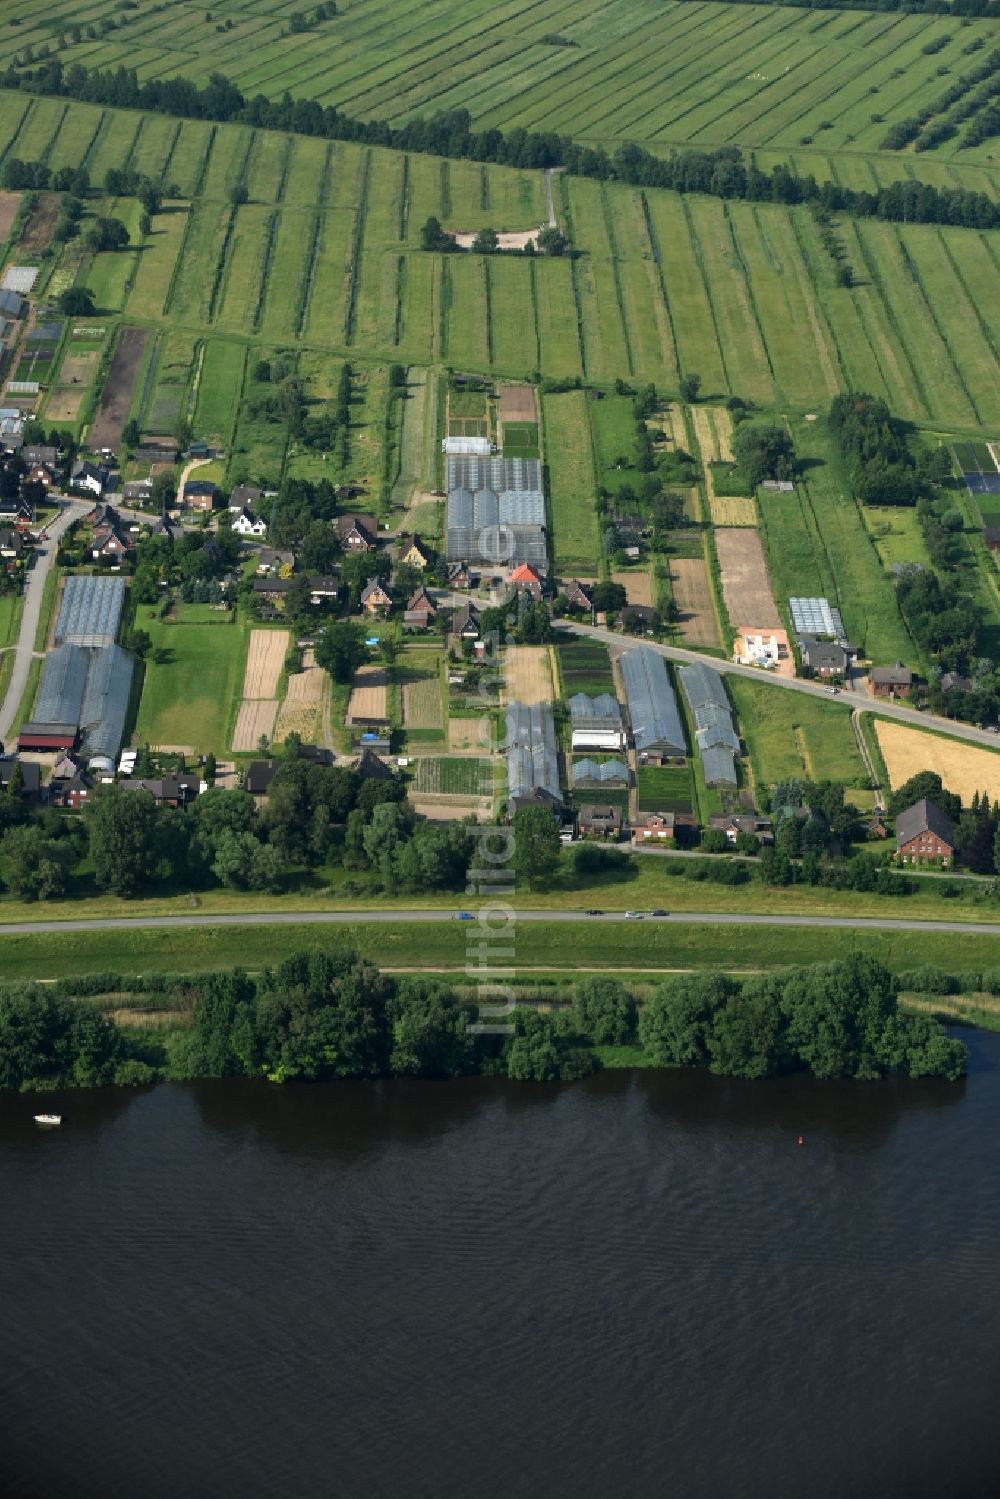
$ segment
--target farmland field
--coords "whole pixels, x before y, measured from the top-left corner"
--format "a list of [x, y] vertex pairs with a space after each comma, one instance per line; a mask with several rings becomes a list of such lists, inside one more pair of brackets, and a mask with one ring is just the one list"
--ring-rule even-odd
[[[227, 743], [227, 723], [231, 706], [238, 702], [247, 642], [246, 630], [238, 623], [185, 623], [183, 613], [177, 622], [148, 618], [142, 610], [141, 626], [152, 638], [153, 648], [145, 667], [145, 677], [135, 733], [136, 740], [162, 746], [182, 746], [191, 751], [217, 751]], [[163, 660], [153, 659], [160, 650], [166, 652]]]
[[576, 637], [559, 640], [557, 654], [563, 696], [567, 698], [581, 691], [592, 696], [608, 693], [615, 695], [615, 686], [607, 648], [602, 642]]
[[691, 812], [693, 805], [693, 790], [691, 770], [688, 765], [664, 767], [638, 767], [637, 774], [638, 808], [640, 812]]
[[727, 684], [733, 699], [742, 736], [748, 746], [756, 783], [759, 788], [788, 778], [827, 779], [863, 787], [870, 782], [855, 741], [848, 708], [738, 677], [730, 677]]
[[550, 481], [553, 537], [557, 568], [561, 570], [594, 569], [601, 548], [595, 504], [595, 486], [586, 397], [581, 391], [543, 396], [543, 438]]
[[[182, 75], [201, 85], [220, 68], [249, 94], [315, 99], [357, 117], [398, 122], [442, 108], [468, 108], [476, 128], [553, 130], [612, 145], [628, 138], [656, 146], [688, 140], [701, 145], [737, 142], [786, 151], [816, 142], [825, 150], [875, 151], [889, 125], [929, 104], [943, 91], [938, 69], [943, 55], [955, 75], [963, 71], [962, 43], [993, 36], [988, 20], [973, 19], [960, 31], [956, 20], [931, 14], [790, 10], [769, 6], [637, 4], [632, 0], [586, 0], [568, 12], [560, 0], [462, 0], [402, 13], [392, 0], [355, 0], [334, 19], [295, 35], [287, 27], [288, 6], [264, 12], [250, 0], [229, 0], [225, 10], [235, 29], [222, 39], [214, 14], [191, 3], [172, 7], [167, 21], [155, 9], [123, 14], [113, 0], [97, 0], [82, 11], [67, 0], [27, 13], [12, 0], [3, 0], [0, 12], [8, 37], [0, 54], [4, 64], [19, 50], [48, 43], [77, 20], [99, 23], [113, 17], [119, 29], [71, 40], [59, 52], [65, 66], [135, 67], [142, 78]], [[442, 206], [465, 228], [540, 223], [544, 204], [525, 175], [460, 164], [449, 173]], [[141, 132], [133, 148], [148, 170], [169, 155], [167, 171], [179, 171], [186, 159], [166, 134]], [[60, 101], [39, 101], [20, 126], [18, 155], [58, 123]], [[979, 146], [967, 153], [975, 162], [989, 159]], [[6, 27], [11, 15], [23, 21], [15, 32]], [[956, 139], [943, 147], [949, 159], [956, 153]], [[943, 38], [943, 53], [924, 50]], [[557, 33], [572, 46], [546, 40]]]
[[959, 795], [967, 806], [975, 794], [985, 792], [994, 797], [1000, 781], [1000, 753], [910, 728], [903, 724], [877, 718], [875, 724], [878, 741], [890, 777], [890, 785], [894, 789], [920, 771], [933, 771], [940, 775], [945, 788]]
[[469, 756], [459, 757], [443, 757], [425, 756], [418, 761], [413, 787], [418, 794], [429, 796], [452, 795], [466, 797], [492, 796], [494, 789], [494, 760]]

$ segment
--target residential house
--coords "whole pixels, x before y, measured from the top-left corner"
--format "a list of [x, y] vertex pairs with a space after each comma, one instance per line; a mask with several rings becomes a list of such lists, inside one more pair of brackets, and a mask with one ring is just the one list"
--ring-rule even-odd
[[177, 775], [160, 778], [125, 779], [120, 782], [122, 789], [127, 792], [145, 791], [152, 795], [158, 806], [183, 807], [198, 796], [203, 788], [200, 776], [193, 774], [182, 773]]
[[436, 608], [425, 588], [419, 587], [409, 599], [404, 613], [403, 620], [404, 627], [410, 629], [427, 629], [433, 622], [436, 616]]
[[17, 756], [0, 755], [0, 791], [8, 793], [12, 778], [19, 772], [21, 784], [21, 795], [23, 799], [34, 800], [38, 798], [41, 788], [41, 770], [38, 764], [19, 760]]
[[338, 573], [313, 577], [310, 581], [310, 604], [316, 606], [325, 603], [336, 602], [339, 596], [340, 588], [340, 578]]
[[20, 456], [29, 469], [36, 468], [44, 469], [53, 479], [58, 476], [60, 465], [60, 458], [59, 451], [55, 446], [47, 444], [28, 444], [23, 447]]
[[30, 465], [23, 479], [23, 484], [41, 484], [46, 490], [55, 484], [56, 478], [54, 471], [46, 466], [41, 464]]
[[617, 627], [620, 632], [652, 636], [655, 632], [658, 619], [657, 611], [650, 606], [636, 605], [625, 605], [618, 614]]
[[815, 677], [825, 679], [844, 679], [849, 673], [852, 661], [857, 652], [855, 647], [837, 641], [819, 640], [812, 636], [806, 635], [800, 638], [799, 642], [803, 666]]
[[397, 563], [413, 567], [422, 571], [426, 569], [432, 559], [432, 554], [429, 548], [420, 540], [419, 536], [404, 533], [398, 537], [394, 550], [394, 556]]
[[162, 537], [173, 542], [180, 533], [180, 527], [165, 514], [152, 525], [150, 533], [153, 538]]
[[516, 812], [526, 807], [536, 807], [543, 806], [548, 808], [554, 816], [558, 816], [562, 810], [563, 804], [560, 797], [556, 796], [553, 792], [542, 786], [534, 786], [522, 793], [509, 797], [508, 802], [508, 815], [512, 820]]
[[152, 481], [148, 478], [140, 480], [125, 482], [123, 493], [124, 503], [129, 506], [142, 505], [150, 500], [152, 492]]
[[337, 758], [331, 749], [307, 743], [298, 744], [297, 758], [303, 760], [326, 767], [332, 766]]
[[519, 593], [526, 593], [536, 600], [541, 600], [543, 589], [541, 577], [534, 567], [524, 561], [514, 568], [510, 575], [510, 581]]
[[775, 628], [760, 629], [755, 627], [739, 626], [734, 641], [734, 660], [739, 663], [771, 669], [790, 659], [790, 654], [787, 634], [783, 629]]
[[86, 461], [80, 461], [74, 465], [70, 478], [70, 487], [81, 490], [99, 497], [103, 494], [108, 484], [110, 473], [109, 469], [103, 465], [96, 465]]
[[362, 610], [372, 617], [387, 613], [392, 606], [392, 597], [383, 584], [377, 578], [373, 578], [367, 583], [362, 591], [360, 601]]
[[243, 508], [234, 517], [231, 522], [231, 530], [242, 536], [263, 537], [267, 531], [267, 523], [263, 518], [255, 515], [248, 508]]
[[262, 497], [262, 490], [256, 486], [241, 484], [235, 487], [230, 495], [229, 507], [230, 513], [237, 514], [246, 509], [252, 510], [254, 506]]
[[393, 772], [391, 768], [374, 750], [371, 746], [365, 746], [361, 750], [353, 766], [355, 773], [363, 780], [376, 780], [387, 781], [393, 779]]
[[263, 547], [257, 555], [257, 573], [263, 576], [280, 573], [286, 567], [290, 572], [294, 567], [295, 558], [293, 552]]
[[633, 827], [633, 841], [637, 843], [666, 843], [675, 841], [677, 814], [673, 813], [642, 813]]
[[568, 607], [572, 610], [591, 614], [593, 608], [591, 596], [578, 580], [572, 579], [564, 585], [562, 591], [566, 599]]
[[756, 836], [764, 844], [773, 844], [773, 825], [771, 819], [752, 814], [728, 815], [719, 814], [709, 816], [709, 828], [724, 831], [729, 845], [735, 846], [740, 833]]
[[35, 507], [30, 501], [21, 496], [0, 498], [0, 524], [12, 525], [22, 532], [31, 528], [35, 523]]
[[466, 590], [473, 586], [474, 578], [466, 562], [453, 562], [448, 565], [447, 580], [449, 588], [456, 590]]
[[948, 865], [954, 862], [956, 847], [955, 827], [950, 818], [933, 802], [924, 797], [896, 817], [897, 856], [903, 863], [941, 862]]
[[378, 534], [378, 523], [374, 516], [354, 513], [347, 513], [338, 516], [334, 524], [335, 533], [342, 550], [351, 553], [368, 552], [376, 549]]
[[247, 769], [244, 780], [244, 789], [249, 793], [259, 802], [266, 798], [271, 784], [279, 767], [279, 762], [270, 760], [253, 761]]
[[943, 693], [953, 692], [968, 693], [974, 690], [975, 685], [972, 678], [951, 671], [942, 674], [940, 681], [940, 688]]
[[874, 695], [880, 697], [894, 697], [900, 694], [909, 692], [913, 683], [913, 673], [898, 660], [894, 666], [873, 668], [871, 675], [871, 684]]
[[52, 805], [77, 810], [86, 805], [91, 788], [90, 784], [82, 772], [74, 769], [71, 775], [57, 778], [54, 773], [49, 790], [49, 800]]
[[0, 532], [0, 558], [10, 561], [19, 559], [24, 551], [24, 543], [21, 532], [15, 527], [1, 527]]
[[257, 576], [253, 580], [253, 592], [255, 597], [273, 604], [283, 599], [295, 580], [291, 577], [283, 578], [273, 574], [263, 578]]
[[623, 820], [621, 808], [616, 806], [593, 804], [582, 804], [579, 810], [577, 824], [579, 834], [583, 837], [593, 837], [610, 838], [617, 841], [621, 835]]
[[182, 494], [183, 504], [188, 508], [203, 512], [209, 512], [213, 510], [219, 491], [217, 484], [204, 480], [190, 480], [184, 484]]
[[457, 610], [451, 622], [451, 633], [454, 638], [463, 641], [476, 641], [480, 638], [481, 632], [479, 620], [479, 613], [474, 603], [470, 600]]

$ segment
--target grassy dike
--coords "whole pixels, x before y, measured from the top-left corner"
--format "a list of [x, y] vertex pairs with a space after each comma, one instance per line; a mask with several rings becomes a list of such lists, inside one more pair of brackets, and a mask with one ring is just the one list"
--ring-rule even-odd
[[[513, 970], [654, 972], [675, 969], [722, 969], [735, 972], [835, 960], [854, 950], [874, 956], [895, 972], [930, 963], [954, 972], [974, 972], [1000, 964], [1000, 935], [964, 934], [959, 942], [950, 933], [898, 932], [853, 932], [841, 929], [742, 927], [648, 922], [640, 924], [524, 923], [516, 930]], [[72, 933], [61, 939], [49, 933], [0, 936], [0, 974], [7, 979], [52, 979], [95, 972], [188, 973], [241, 965], [253, 971], [279, 962], [291, 953], [351, 946], [387, 970], [438, 971], [465, 977], [466, 953], [478, 939], [478, 928], [450, 921], [394, 927], [361, 921], [347, 928], [299, 924], [184, 928], [146, 928]], [[509, 961], [498, 954], [493, 960], [498, 967]]]

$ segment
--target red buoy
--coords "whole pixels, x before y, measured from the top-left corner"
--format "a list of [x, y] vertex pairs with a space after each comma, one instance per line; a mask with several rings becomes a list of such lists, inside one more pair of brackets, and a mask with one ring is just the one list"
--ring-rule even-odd
[[797, 1138], [797, 1143], [800, 1147], [804, 1145], [804, 1138], [801, 1134]]

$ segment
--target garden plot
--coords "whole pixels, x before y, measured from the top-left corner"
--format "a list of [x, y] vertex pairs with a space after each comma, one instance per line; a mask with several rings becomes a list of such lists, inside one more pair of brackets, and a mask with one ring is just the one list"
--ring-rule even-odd
[[250, 634], [242, 695], [246, 699], [256, 699], [271, 698], [275, 696], [290, 638], [288, 630], [273, 630], [253, 629]]
[[519, 701], [528, 705], [553, 701], [553, 693], [548, 646], [512, 646], [507, 648], [505, 659], [505, 673], [507, 701]]
[[654, 606], [652, 577], [648, 569], [616, 571], [612, 575], [612, 581], [625, 587], [628, 605]]
[[718, 647], [720, 643], [707, 566], [702, 558], [673, 558], [670, 562], [670, 578], [674, 601], [678, 612], [678, 622], [683, 639], [691, 643]]
[[908, 727], [899, 723], [876, 719], [876, 733], [889, 776], [891, 789], [895, 789], [920, 771], [931, 771], [940, 775], [944, 788], [960, 796], [967, 805], [977, 792], [996, 796], [1000, 783], [1000, 753]]
[[403, 721], [406, 729], [425, 730], [441, 730], [444, 726], [444, 719], [440, 676], [436, 672], [430, 674], [413, 671], [403, 682]]
[[764, 553], [759, 534], [756, 530], [744, 528], [729, 528], [716, 531], [715, 539], [720, 568], [724, 602], [731, 622], [736, 627], [781, 627], [781, 619], [773, 596]]
[[277, 698], [257, 700], [244, 699], [240, 705], [233, 734], [232, 749], [236, 752], [249, 752], [257, 749], [261, 739], [272, 740], [278, 708]]
[[[747, 527], [756, 525], [756, 507], [753, 498], [724, 496], [717, 493], [711, 463], [721, 461], [732, 462], [731, 424], [727, 427], [717, 420], [714, 430], [707, 407], [692, 407], [691, 414], [701, 454], [710, 513], [713, 524], [720, 527]], [[713, 409], [729, 421], [729, 413], [723, 407]]]
[[297, 733], [304, 742], [315, 742], [319, 726], [325, 686], [325, 672], [315, 664], [314, 652], [310, 649], [304, 652], [301, 671], [291, 674], [288, 679], [288, 688], [275, 725], [275, 737], [280, 743], [291, 733]]
[[493, 721], [488, 715], [484, 714], [480, 717], [472, 718], [462, 718], [450, 717], [448, 725], [448, 748], [452, 754], [478, 754], [493, 747]]
[[135, 386], [149, 333], [146, 329], [124, 328], [121, 333], [89, 438], [89, 445], [95, 453], [106, 449], [117, 452], [127, 420]]
[[385, 671], [382, 667], [373, 665], [359, 668], [355, 675], [346, 717], [347, 724], [387, 723], [387, 680]]
[[419, 759], [412, 788], [416, 793], [437, 798], [446, 796], [473, 797], [492, 797], [494, 790], [494, 761], [488, 758], [467, 756], [459, 757], [428, 756]]
[[273, 631], [256, 629], [250, 635], [244, 675], [243, 694], [233, 734], [233, 748], [237, 753], [255, 750], [261, 738], [272, 739], [278, 711], [277, 688], [289, 642], [289, 632], [284, 630]]

